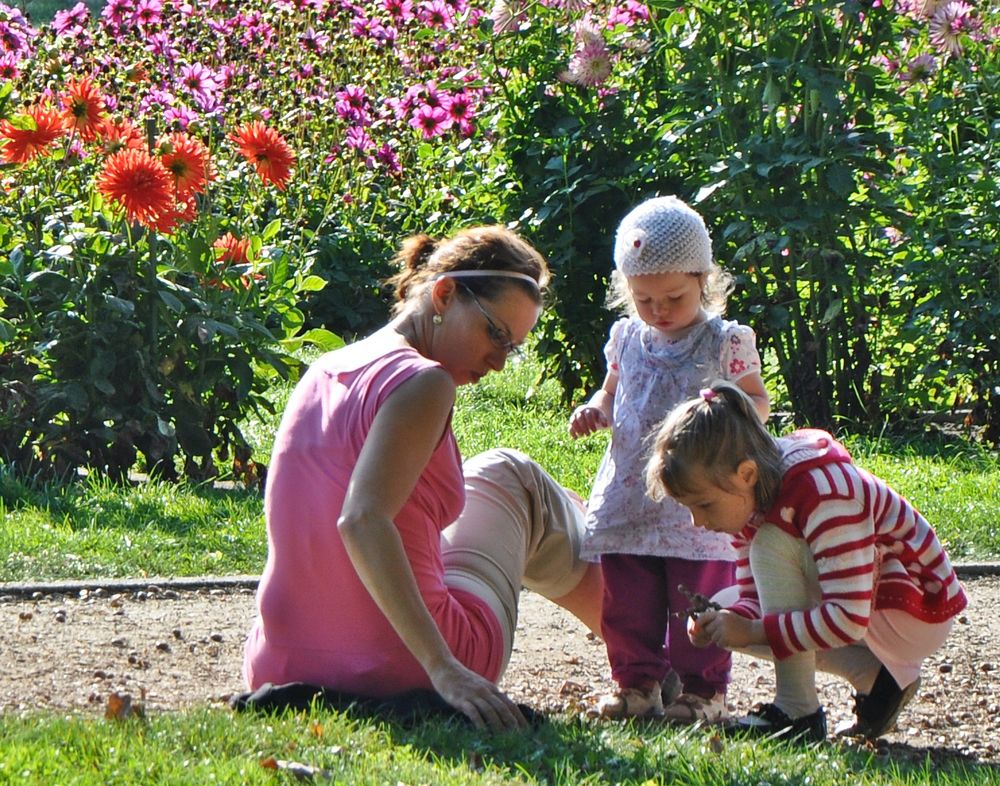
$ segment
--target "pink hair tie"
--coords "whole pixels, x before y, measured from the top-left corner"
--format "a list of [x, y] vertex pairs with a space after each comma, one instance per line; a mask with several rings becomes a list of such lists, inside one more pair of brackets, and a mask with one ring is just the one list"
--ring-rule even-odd
[[710, 388], [702, 388], [699, 392], [700, 397], [706, 402], [710, 402], [718, 396], [717, 392]]

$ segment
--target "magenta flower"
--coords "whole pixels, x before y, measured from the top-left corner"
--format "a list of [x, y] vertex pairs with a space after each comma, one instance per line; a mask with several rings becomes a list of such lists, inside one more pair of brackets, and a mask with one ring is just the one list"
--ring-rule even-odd
[[220, 89], [220, 85], [213, 72], [203, 65], [196, 63], [181, 66], [181, 73], [178, 81], [180, 86], [187, 90], [193, 96], [212, 96]]
[[590, 42], [582, 45], [575, 51], [570, 60], [567, 70], [560, 74], [560, 79], [571, 84], [589, 87], [595, 87], [604, 83], [610, 75], [612, 69], [611, 54], [602, 39], [600, 42]]
[[520, 30], [521, 24], [527, 21], [527, 17], [523, 0], [496, 0], [488, 16], [493, 24], [493, 34], [501, 34]]
[[133, 15], [133, 20], [141, 26], [152, 26], [160, 23], [162, 19], [162, 3], [158, 0], [139, 0]]
[[101, 13], [102, 23], [113, 32], [119, 31], [123, 26], [127, 20], [131, 19], [135, 11], [135, 5], [133, 0], [107, 0], [107, 1]]
[[349, 84], [334, 94], [336, 99], [335, 110], [339, 117], [348, 121], [367, 125], [370, 121], [369, 112], [370, 104], [369, 99], [364, 88], [353, 84]]
[[56, 11], [53, 19], [52, 27], [57, 34], [72, 36], [83, 31], [89, 21], [89, 10], [83, 2], [78, 2], [72, 9]]
[[398, 23], [407, 21], [414, 18], [413, 3], [409, 0], [383, 0], [382, 4], [384, 9], [392, 19]]
[[26, 58], [31, 54], [29, 40], [37, 36], [37, 32], [28, 25], [25, 17], [13, 9], [9, 9], [6, 20], [0, 21], [0, 51], [22, 56]]
[[608, 27], [611, 28], [621, 25], [627, 27], [631, 27], [649, 20], [649, 10], [645, 5], [634, 0], [627, 0], [624, 4], [615, 6], [610, 10], [608, 20]]
[[363, 127], [357, 126], [353, 126], [348, 128], [345, 134], [345, 143], [348, 148], [364, 153], [374, 147], [374, 142]]
[[147, 47], [153, 54], [172, 62], [176, 60], [179, 55], [178, 50], [173, 46], [174, 38], [166, 32], [158, 32], [149, 36], [147, 40]]
[[318, 53], [323, 51], [329, 43], [330, 38], [326, 33], [320, 32], [317, 33], [311, 25], [303, 34], [299, 36], [299, 41], [302, 47], [307, 51]]
[[15, 80], [20, 76], [19, 61], [17, 57], [10, 52], [0, 56], [0, 80], [7, 80], [11, 81]]
[[424, 104], [416, 109], [409, 121], [409, 125], [420, 130], [424, 139], [429, 139], [441, 135], [450, 127], [451, 121], [446, 111], [441, 107]]
[[361, 13], [359, 8], [359, 13], [352, 18], [351, 23], [351, 31], [353, 36], [359, 38], [369, 38], [373, 37], [373, 29], [378, 25], [377, 21], [373, 20]]
[[198, 116], [190, 109], [182, 104], [168, 108], [164, 113], [164, 122], [168, 128], [177, 128], [181, 130], [186, 130], [190, 124], [198, 120]]
[[376, 151], [375, 156], [378, 162], [382, 164], [386, 171], [393, 176], [399, 176], [402, 172], [402, 168], [398, 156], [389, 143], [385, 143]]
[[445, 96], [439, 90], [435, 81], [431, 80], [421, 85], [415, 85], [406, 92], [415, 91], [415, 96], [425, 105], [436, 107], [444, 107]]
[[153, 88], [140, 100], [139, 107], [139, 114], [142, 116], [153, 114], [159, 107], [171, 107], [175, 105], [177, 101], [174, 95], [167, 91]]
[[439, 28], [450, 31], [454, 29], [454, 10], [443, 0], [423, 0], [417, 8], [417, 17], [431, 28]]
[[922, 54], [912, 59], [909, 63], [906, 70], [901, 77], [903, 81], [910, 83], [925, 81], [931, 77], [937, 70], [937, 64], [935, 58], [929, 54]]
[[471, 95], [465, 91], [461, 91], [445, 97], [444, 107], [453, 123], [459, 126], [460, 133], [464, 136], [470, 136], [475, 132], [475, 127], [472, 121], [475, 116], [474, 102]]

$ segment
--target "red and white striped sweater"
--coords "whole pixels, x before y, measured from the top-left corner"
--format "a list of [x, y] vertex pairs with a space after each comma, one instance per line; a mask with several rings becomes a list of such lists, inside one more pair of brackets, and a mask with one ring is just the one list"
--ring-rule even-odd
[[805, 540], [816, 562], [822, 598], [814, 608], [763, 615], [766, 636], [775, 656], [780, 659], [796, 652], [841, 647], [864, 638], [872, 609], [899, 609], [927, 622], [942, 622], [958, 614], [967, 604], [966, 596], [943, 548], [929, 524], [912, 505], [881, 480], [854, 465], [848, 451], [827, 432], [806, 429], [777, 440], [782, 451], [784, 475], [778, 498], [769, 510], [733, 537], [738, 554], [736, 575], [741, 597], [731, 610], [751, 619], [761, 619], [762, 613], [749, 562], [749, 545], [762, 522], [773, 523], [792, 535]]

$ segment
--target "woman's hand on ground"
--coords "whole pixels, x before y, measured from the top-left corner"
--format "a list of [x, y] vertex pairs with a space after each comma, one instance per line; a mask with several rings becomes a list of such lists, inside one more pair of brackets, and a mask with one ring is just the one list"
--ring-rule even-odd
[[446, 702], [466, 715], [477, 728], [498, 731], [527, 728], [528, 724], [516, 704], [493, 683], [455, 661], [447, 666], [429, 675], [434, 688]]

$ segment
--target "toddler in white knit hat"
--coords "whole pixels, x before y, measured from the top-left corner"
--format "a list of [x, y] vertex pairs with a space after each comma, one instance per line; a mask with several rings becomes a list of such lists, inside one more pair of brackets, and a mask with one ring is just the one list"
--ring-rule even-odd
[[701, 216], [679, 198], [664, 195], [642, 202], [623, 218], [616, 232], [610, 304], [627, 313], [612, 326], [606, 347], [607, 371], [602, 387], [572, 413], [568, 430], [575, 439], [609, 427], [613, 433], [591, 491], [583, 556], [601, 562], [605, 591], [602, 612], [602, 632], [617, 689], [600, 700], [598, 710], [606, 717], [657, 715], [683, 722], [726, 720], [726, 693], [731, 667], [731, 654], [719, 647], [694, 648], [686, 633], [687, 592], [709, 596], [734, 582], [734, 551], [727, 536], [694, 527], [690, 510], [669, 497], [655, 502], [646, 496], [643, 480], [649, 438], [672, 409], [720, 378], [734, 382], [752, 398], [762, 422], [767, 418], [770, 405], [751, 328], [722, 318], [732, 280], [713, 260], [711, 237]]

